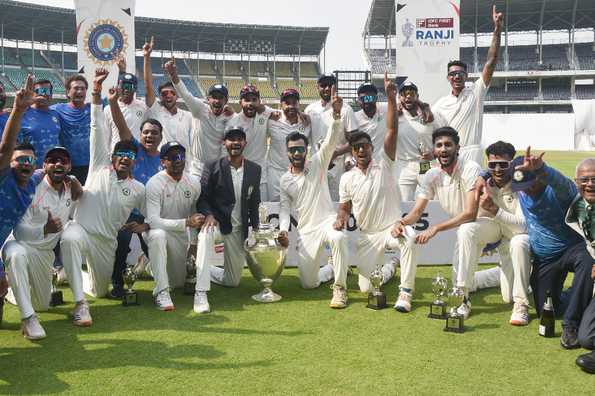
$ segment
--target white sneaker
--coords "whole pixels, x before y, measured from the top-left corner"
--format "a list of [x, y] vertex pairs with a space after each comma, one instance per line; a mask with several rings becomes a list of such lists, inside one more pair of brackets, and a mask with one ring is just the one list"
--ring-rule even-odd
[[83, 327], [88, 327], [92, 325], [92, 319], [89, 308], [88, 304], [84, 299], [76, 304], [73, 313], [73, 325]]
[[529, 319], [528, 306], [524, 304], [518, 303], [514, 303], [514, 305], [509, 324], [516, 326], [524, 326], [528, 325]]
[[37, 340], [45, 338], [46, 334], [38, 319], [35, 314], [27, 318], [22, 320], [21, 329], [23, 335], [26, 339], [31, 340]]
[[333, 290], [333, 295], [329, 306], [334, 309], [341, 309], [346, 308], [348, 299], [347, 294], [347, 290], [343, 287], [338, 285], [334, 285]]
[[465, 301], [457, 308], [457, 313], [463, 316], [464, 320], [467, 320], [470, 315], [471, 309], [471, 304], [469, 300]]
[[210, 307], [207, 296], [207, 292], [203, 291], [197, 291], [195, 294], [194, 299], [194, 303], [193, 308], [194, 312], [199, 313], [209, 313], [210, 311]]
[[175, 308], [172, 301], [168, 290], [164, 289], [155, 296], [155, 305], [156, 303], [158, 309], [164, 311], [173, 311]]
[[399, 294], [398, 299], [395, 304], [394, 307], [397, 311], [405, 313], [407, 313], [411, 311], [411, 306], [412, 294], [405, 291], [401, 290]]

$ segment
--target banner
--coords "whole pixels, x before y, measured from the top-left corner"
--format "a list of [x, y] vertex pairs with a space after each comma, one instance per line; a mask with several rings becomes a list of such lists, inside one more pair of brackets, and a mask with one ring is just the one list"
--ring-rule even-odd
[[108, 89], [117, 84], [118, 70], [116, 63], [121, 53], [125, 56], [128, 72], [135, 73], [135, 33], [134, 28], [135, 0], [75, 0], [78, 59], [78, 71], [85, 76], [89, 83], [89, 89], [87, 93], [87, 100], [91, 98], [91, 86], [96, 68], [103, 67], [109, 69], [110, 75], [103, 84], [103, 96], [105, 96]]
[[448, 61], [459, 59], [460, 19], [460, 0], [396, 0], [396, 15], [395, 19], [396, 33], [396, 67], [397, 79], [405, 79], [414, 83], [418, 86], [421, 100], [427, 103], [435, 103], [437, 99], [448, 94], [450, 89], [446, 79]]

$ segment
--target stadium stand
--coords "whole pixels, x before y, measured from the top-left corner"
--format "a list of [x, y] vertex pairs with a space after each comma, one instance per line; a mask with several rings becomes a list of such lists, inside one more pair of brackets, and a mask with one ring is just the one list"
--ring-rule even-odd
[[317, 85], [317, 79], [302, 79], [300, 82], [300, 87], [299, 91], [302, 99], [313, 100], [317, 100], [319, 97]]
[[250, 79], [249, 82], [257, 87], [260, 93], [262, 99], [278, 99], [279, 95], [277, 95], [270, 83], [269, 78], [262, 78], [260, 79]]
[[244, 80], [240, 78], [225, 78], [223, 82], [226, 87], [228, 88], [229, 94], [230, 99], [237, 100], [239, 100], [239, 93], [241, 89], [245, 84]]

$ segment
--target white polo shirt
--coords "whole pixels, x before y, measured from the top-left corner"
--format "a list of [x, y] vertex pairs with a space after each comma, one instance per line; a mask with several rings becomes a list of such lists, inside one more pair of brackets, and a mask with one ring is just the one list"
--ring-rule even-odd
[[353, 213], [361, 230], [368, 233], [382, 231], [395, 224], [401, 217], [400, 205], [401, 199], [394, 175], [394, 162], [382, 151], [380, 162], [372, 160], [365, 173], [356, 166], [342, 175], [339, 188], [340, 198], [340, 203], [345, 203], [351, 201]]
[[448, 95], [441, 98], [432, 106], [433, 113], [438, 115], [444, 120], [445, 124], [455, 129], [458, 133], [460, 137], [460, 146], [464, 147], [472, 145], [480, 145], [482, 136], [482, 126], [484, 102], [489, 87], [485, 85], [483, 78], [479, 77], [471, 87], [465, 87], [461, 92], [458, 97], [453, 95], [452, 92]]
[[242, 202], [241, 197], [241, 193], [244, 173], [244, 169], [243, 165], [237, 169], [230, 164], [230, 170], [234, 192], [235, 203], [231, 213], [231, 222], [232, 228], [237, 228], [242, 226], [241, 209]]
[[[355, 115], [357, 122], [359, 131], [367, 133], [371, 138], [374, 149], [373, 154], [373, 159], [376, 161], [380, 161], [382, 157], [381, 152], [382, 154], [384, 143], [384, 138], [388, 129], [386, 121], [387, 107], [387, 103], [383, 102], [384, 103], [377, 103], [376, 108], [377, 109], [373, 117], [368, 117], [363, 109], [356, 112]], [[398, 139], [401, 133], [400, 129]]]
[[[118, 105], [125, 119], [127, 125], [136, 140], [140, 140], [140, 130], [142, 123], [146, 118], [146, 114], [148, 109], [144, 101], [141, 101], [135, 98], [130, 104], [126, 104], [120, 100], [118, 100]], [[104, 108], [104, 114], [107, 125], [111, 130], [111, 148], [113, 148], [117, 142], [121, 141], [119, 131], [114, 122], [112, 116], [110, 107], [109, 105]]]
[[270, 145], [267, 160], [267, 166], [272, 167], [273, 169], [286, 171], [290, 164], [287, 154], [286, 143], [286, 137], [293, 132], [298, 132], [303, 134], [309, 139], [312, 146], [315, 146], [315, 142], [312, 141], [312, 131], [313, 123], [316, 123], [316, 127], [318, 127], [318, 116], [311, 117], [311, 124], [306, 126], [298, 119], [298, 123], [292, 124], [287, 120], [283, 112], [281, 116], [277, 121], [270, 119], [268, 123], [268, 133], [270, 137]]
[[84, 192], [77, 205], [74, 215], [74, 221], [82, 226], [87, 232], [110, 240], [115, 241], [119, 230], [125, 223], [133, 209], [137, 208], [144, 214], [145, 202], [145, 188], [143, 184], [131, 178], [119, 180], [112, 165], [109, 144], [110, 133], [106, 126], [104, 115], [101, 106], [91, 104], [90, 150], [90, 161], [87, 181], [84, 187]]
[[298, 230], [304, 234], [317, 228], [323, 220], [330, 216], [335, 217], [336, 213], [330, 195], [327, 177], [327, 170], [335, 148], [343, 132], [341, 121], [337, 120], [331, 126], [318, 152], [307, 161], [302, 172], [295, 174], [289, 171], [284, 174], [280, 181], [280, 210], [279, 214], [280, 230], [289, 231], [291, 210], [295, 209], [298, 215]]
[[428, 150], [432, 151], [432, 132], [436, 129], [442, 126], [439, 116], [435, 115], [435, 120], [431, 123], [424, 124], [421, 113], [413, 117], [408, 111], [404, 110], [402, 114], [398, 119], [399, 124], [398, 129], [397, 145], [396, 160], [420, 162], [420, 153], [419, 146], [422, 142]]
[[481, 170], [480, 166], [473, 161], [466, 161], [462, 159], [458, 159], [453, 172], [452, 176], [440, 168], [432, 168], [424, 175], [418, 191], [418, 198], [430, 200], [438, 199], [443, 209], [449, 216], [454, 217], [464, 211], [465, 207], [466, 196], [468, 192], [473, 190], [475, 186], [475, 182]]
[[268, 121], [271, 114], [274, 110], [266, 105], [263, 113], [256, 113], [254, 117], [250, 118], [248, 117], [241, 111], [233, 116], [229, 123], [229, 125], [234, 127], [241, 126], [246, 133], [246, 137], [247, 143], [244, 149], [243, 154], [245, 158], [260, 165], [263, 170], [266, 161], [268, 129]]

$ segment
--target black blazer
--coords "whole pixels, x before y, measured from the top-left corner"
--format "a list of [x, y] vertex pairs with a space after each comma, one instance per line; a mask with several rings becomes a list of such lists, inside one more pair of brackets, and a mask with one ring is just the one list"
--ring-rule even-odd
[[[235, 197], [229, 159], [225, 157], [205, 165], [201, 179], [201, 194], [197, 204], [197, 210], [206, 216], [212, 214], [218, 222], [222, 234], [228, 234], [232, 232], [231, 214], [235, 204]], [[241, 196], [242, 202], [241, 210], [242, 228], [244, 238], [248, 238], [248, 228], [250, 224], [256, 230], [259, 224], [259, 216], [261, 167], [257, 164], [245, 159], [243, 166], [243, 176]]]

